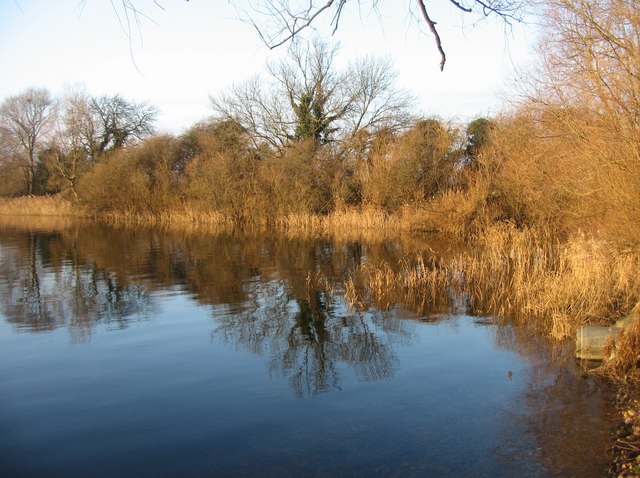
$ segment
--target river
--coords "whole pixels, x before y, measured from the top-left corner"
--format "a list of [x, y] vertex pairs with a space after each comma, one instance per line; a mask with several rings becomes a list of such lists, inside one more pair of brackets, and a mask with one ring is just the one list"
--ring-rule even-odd
[[[315, 476], [596, 477], [605, 475], [608, 458], [606, 451], [614, 424], [610, 390], [596, 380], [583, 376], [572, 360], [572, 343], [553, 343], [499, 320], [471, 315], [462, 296], [420, 307], [401, 303], [352, 309], [344, 298], [343, 281], [364, 263], [392, 263], [436, 245], [425, 239], [346, 239], [239, 233], [170, 232], [151, 228], [117, 228], [68, 220], [46, 225], [4, 224], [0, 221], [0, 475], [15, 477]], [[323, 276], [323, 288], [309, 278]]]

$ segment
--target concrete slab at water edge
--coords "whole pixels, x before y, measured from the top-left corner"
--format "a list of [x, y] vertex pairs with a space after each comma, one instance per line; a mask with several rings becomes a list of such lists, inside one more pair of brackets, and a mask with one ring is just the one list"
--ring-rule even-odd
[[616, 340], [622, 332], [623, 328], [617, 327], [583, 326], [577, 331], [575, 356], [579, 359], [586, 360], [604, 360], [604, 347], [612, 340]]
[[575, 354], [576, 358], [583, 360], [604, 360], [610, 358], [604, 356], [604, 347], [611, 341], [615, 342], [622, 332], [636, 322], [640, 317], [640, 312], [633, 312], [618, 320], [615, 325], [610, 327], [594, 326], [584, 326], [578, 329], [576, 339], [576, 350]]

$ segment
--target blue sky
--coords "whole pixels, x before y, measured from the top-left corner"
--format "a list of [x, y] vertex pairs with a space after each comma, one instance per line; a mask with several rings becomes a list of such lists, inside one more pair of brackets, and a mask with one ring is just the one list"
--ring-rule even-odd
[[[56, 95], [62, 95], [65, 89], [82, 86], [91, 94], [120, 94], [130, 99], [148, 101], [161, 109], [158, 126], [161, 131], [179, 132], [211, 114], [208, 98], [230, 85], [263, 70], [266, 61], [286, 54], [285, 47], [271, 51], [264, 46], [251, 26], [239, 20], [238, 6], [248, 6], [248, 1], [158, 0], [160, 9], [153, 0], [138, 0], [139, 8], [152, 19], [142, 19], [139, 31], [135, 26], [130, 40], [119, 22], [115, 9], [122, 15], [120, 0], [87, 0], [81, 9], [79, 0], [5, 0], [0, 5], [0, 63], [3, 73], [0, 77], [0, 100], [32, 86], [45, 87]], [[400, 75], [399, 85], [408, 89], [419, 98], [418, 108], [422, 114], [463, 121], [476, 116], [494, 113], [500, 108], [503, 86], [513, 75], [514, 65], [524, 69], [536, 38], [530, 25], [515, 25], [509, 33], [499, 21], [487, 21], [473, 25], [445, 0], [434, 1], [431, 13], [438, 25], [448, 59], [444, 72], [438, 71], [439, 57], [431, 35], [420, 19], [410, 14], [415, 2], [386, 0], [381, 2], [378, 12], [358, 11], [356, 2], [349, 3], [337, 32], [331, 37], [327, 18], [319, 18], [317, 33], [341, 44], [339, 60], [345, 63], [359, 55], [389, 55]]]

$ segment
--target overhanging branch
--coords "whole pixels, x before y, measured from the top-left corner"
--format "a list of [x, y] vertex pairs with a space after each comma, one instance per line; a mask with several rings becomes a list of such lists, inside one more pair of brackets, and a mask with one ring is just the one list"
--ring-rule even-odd
[[436, 23], [430, 18], [423, 0], [418, 0], [419, 7], [424, 18], [435, 38], [436, 45], [441, 57], [440, 66], [440, 70], [443, 71], [446, 60], [446, 55], [443, 49], [440, 36], [436, 28]]

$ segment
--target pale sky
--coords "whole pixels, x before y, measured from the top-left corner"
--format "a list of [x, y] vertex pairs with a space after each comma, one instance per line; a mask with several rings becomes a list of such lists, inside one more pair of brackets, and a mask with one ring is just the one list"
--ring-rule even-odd
[[[263, 45], [252, 27], [238, 19], [237, 6], [249, 5], [249, 1], [207, 0], [138, 0], [139, 8], [152, 19], [142, 21], [139, 30], [135, 27], [131, 41], [119, 22], [114, 5], [122, 17], [121, 0], [87, 0], [82, 10], [79, 0], [0, 0], [0, 101], [29, 87], [47, 87], [55, 96], [62, 96], [67, 88], [82, 87], [91, 95], [120, 94], [127, 99], [148, 101], [160, 109], [157, 127], [160, 131], [178, 133], [211, 115], [209, 96], [264, 70], [265, 61], [286, 55], [286, 47], [271, 51]], [[432, 37], [421, 19], [409, 16], [415, 2], [407, 0], [381, 0], [378, 12], [357, 11], [358, 2], [348, 2], [337, 34], [330, 36], [329, 15], [318, 20], [319, 31], [325, 39], [341, 43], [338, 61], [346, 63], [359, 55], [390, 56], [399, 74], [399, 84], [417, 96], [419, 113], [462, 121], [499, 111], [504, 83], [513, 76], [514, 64], [523, 69], [529, 59], [535, 39], [532, 27], [516, 24], [509, 33], [499, 21], [487, 21], [473, 26], [445, 0], [430, 2], [448, 58], [444, 73], [439, 71], [439, 56]]]

